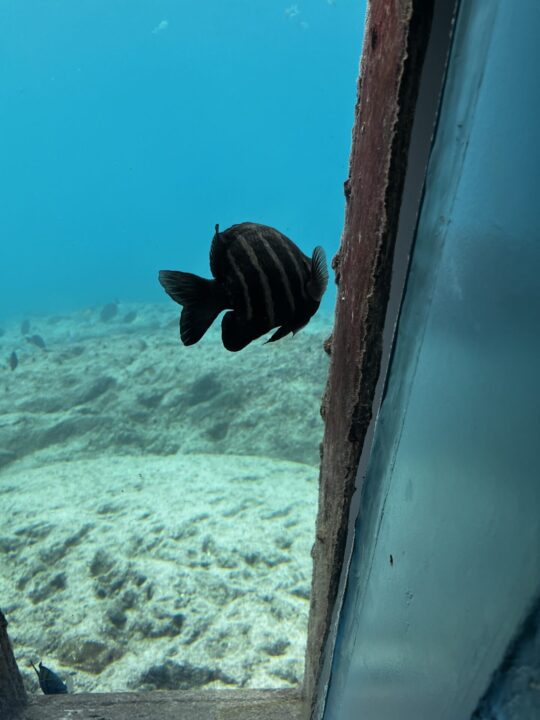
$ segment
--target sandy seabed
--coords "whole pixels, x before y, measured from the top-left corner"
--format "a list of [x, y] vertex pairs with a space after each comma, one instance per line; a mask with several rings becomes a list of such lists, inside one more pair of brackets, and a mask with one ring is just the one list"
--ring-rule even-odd
[[[323, 433], [319, 409], [328, 363], [321, 344], [329, 333], [328, 323], [316, 320], [302, 333], [269, 346], [257, 341], [241, 353], [230, 354], [221, 347], [217, 330], [191, 349], [179, 344], [176, 311], [165, 305], [120, 306], [115, 317], [103, 322], [99, 307], [60, 317], [33, 318], [21, 333], [21, 318], [6, 325], [0, 338], [0, 352], [6, 361], [0, 373], [0, 605], [8, 617], [10, 637], [29, 691], [38, 690], [29, 662], [40, 660], [60, 673], [75, 692], [200, 687], [291, 687], [302, 679], [311, 576], [311, 557], [318, 490], [318, 446]], [[17, 353], [18, 366], [12, 371], [7, 361], [12, 350]], [[44, 339], [45, 349], [28, 341], [35, 333]]]

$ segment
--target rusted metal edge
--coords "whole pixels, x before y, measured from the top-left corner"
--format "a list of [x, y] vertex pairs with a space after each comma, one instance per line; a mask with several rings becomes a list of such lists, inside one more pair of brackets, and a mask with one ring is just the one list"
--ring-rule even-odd
[[351, 499], [355, 489], [356, 471], [372, 415], [373, 402], [381, 365], [383, 332], [390, 289], [393, 259], [412, 128], [422, 68], [429, 39], [435, 0], [371, 0], [366, 23], [348, 179], [344, 186], [347, 202], [345, 226], [339, 251], [332, 263], [338, 287], [334, 329], [329, 348], [331, 355], [329, 375], [321, 412], [325, 421], [325, 433], [322, 448], [316, 540], [312, 552], [314, 561], [304, 687], [309, 717], [314, 717], [318, 687], [345, 555]]
[[27, 697], [22, 678], [15, 660], [13, 652], [7, 631], [8, 622], [0, 609], [0, 717], [3, 720], [10, 720], [21, 717], [22, 712], [27, 702]]

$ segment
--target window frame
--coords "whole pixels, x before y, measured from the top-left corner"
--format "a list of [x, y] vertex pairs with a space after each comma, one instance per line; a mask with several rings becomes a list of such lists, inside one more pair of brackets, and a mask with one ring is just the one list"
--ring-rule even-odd
[[321, 461], [319, 511], [315, 545], [313, 549], [314, 565], [304, 683], [304, 695], [310, 720], [319, 720], [323, 717], [340, 614], [354, 540], [354, 530], [378, 412], [384, 396], [386, 379], [401, 305], [446, 74], [459, 0], [418, 0], [392, 3], [372, 0], [368, 7], [358, 91], [349, 176], [346, 185], [347, 208], [345, 228], [339, 253], [333, 261], [339, 289], [331, 348], [338, 361], [332, 361], [322, 411], [326, 421]]
[[[5, 719], [50, 720], [76, 713], [82, 720], [99, 717], [103, 720], [140, 720], [154, 718], [159, 707], [159, 718], [278, 720], [322, 717], [338, 617], [351, 548], [351, 519], [358, 507], [353, 495], [362, 492], [362, 456], [369, 452], [375, 414], [384, 394], [384, 383], [421, 196], [458, 0], [371, 0], [368, 4], [353, 131], [349, 173], [345, 186], [346, 210], [344, 230], [339, 251], [333, 261], [338, 289], [333, 333], [325, 345], [332, 358], [321, 410], [326, 427], [321, 452], [318, 517], [313, 551], [313, 571], [304, 680], [301, 688], [286, 690], [161, 691], [154, 693], [122, 693], [27, 696], [10, 646], [5, 619], [0, 610], [0, 709]], [[438, 60], [422, 90], [422, 70], [427, 54], [438, 46]], [[424, 122], [414, 124], [415, 116]]]

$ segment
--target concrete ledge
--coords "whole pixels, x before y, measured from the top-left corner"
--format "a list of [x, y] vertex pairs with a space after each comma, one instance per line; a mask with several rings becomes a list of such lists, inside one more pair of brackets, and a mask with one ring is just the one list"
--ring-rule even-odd
[[231, 690], [209, 691], [160, 691], [143, 693], [81, 694], [31, 697], [22, 717], [23, 720], [182, 720], [259, 720], [301, 720], [303, 704], [299, 690]]

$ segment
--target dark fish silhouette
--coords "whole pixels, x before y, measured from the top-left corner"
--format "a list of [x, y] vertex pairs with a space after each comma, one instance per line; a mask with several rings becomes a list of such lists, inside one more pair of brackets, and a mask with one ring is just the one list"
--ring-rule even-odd
[[102, 309], [100, 313], [100, 319], [105, 322], [111, 319], [117, 315], [118, 309], [117, 303], [107, 303]]
[[63, 694], [68, 693], [68, 689], [66, 685], [57, 674], [45, 666], [44, 666], [40, 660], [39, 671], [32, 662], [31, 664], [37, 675], [40, 687], [44, 694]]
[[222, 342], [229, 351], [239, 351], [255, 339], [277, 327], [278, 329], [267, 342], [273, 342], [304, 327], [317, 310], [327, 285], [328, 274], [324, 249], [316, 247], [311, 258], [307, 257], [290, 239], [275, 229], [268, 226], [247, 222], [235, 225], [221, 233], [217, 224], [210, 252], [210, 268], [214, 279], [210, 280], [185, 272], [164, 270], [159, 273], [159, 281], [171, 298], [184, 307], [180, 317], [180, 336], [184, 345], [192, 345], [200, 340], [221, 311], [229, 310], [222, 319]]
[[13, 350], [9, 357], [8, 363], [11, 370], [13, 371], [17, 368], [18, 364], [18, 357], [16, 352], [14, 351]]
[[123, 320], [124, 323], [130, 323], [134, 321], [136, 319], [137, 315], [137, 311], [130, 311], [124, 315]]
[[36, 334], [26, 338], [26, 340], [30, 343], [43, 350], [46, 350], [46, 345], [44, 340], [40, 335]]

